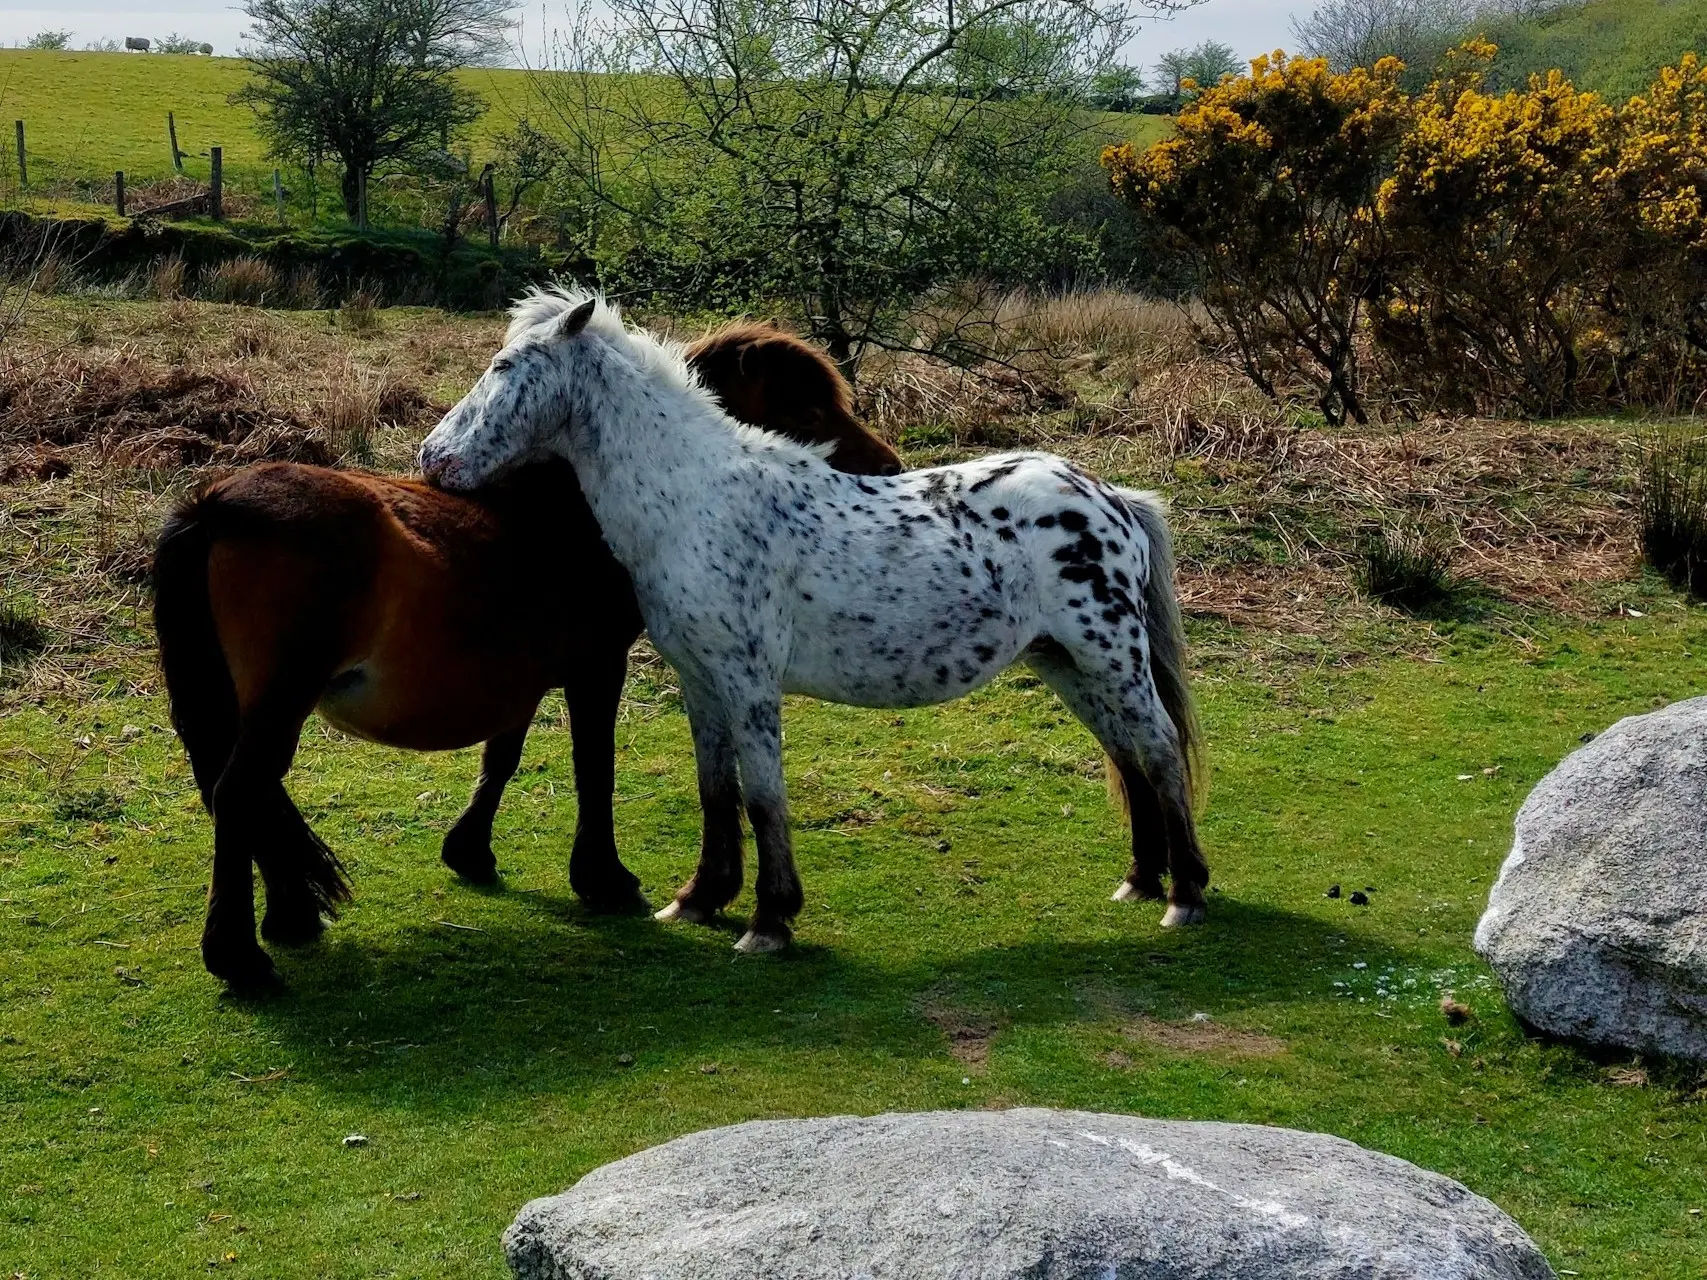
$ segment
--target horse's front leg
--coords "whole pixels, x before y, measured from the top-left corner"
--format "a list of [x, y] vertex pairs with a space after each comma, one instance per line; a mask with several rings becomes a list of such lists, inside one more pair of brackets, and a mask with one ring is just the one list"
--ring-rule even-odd
[[532, 713], [519, 727], [493, 736], [483, 747], [480, 775], [470, 802], [446, 836], [441, 851], [441, 861], [460, 877], [472, 883], [490, 885], [498, 880], [496, 859], [491, 847], [492, 825], [504, 790], [518, 768]]
[[570, 715], [577, 800], [577, 826], [569, 864], [570, 886], [588, 907], [600, 911], [625, 913], [649, 910], [637, 877], [621, 863], [614, 839], [615, 731], [627, 669], [627, 652], [635, 637], [615, 638], [586, 655], [577, 674], [564, 685]]
[[702, 814], [702, 849], [695, 875], [679, 890], [674, 901], [656, 914], [658, 919], [707, 923], [738, 894], [742, 883], [743, 837], [740, 820], [741, 788], [737, 767], [737, 758], [726, 705], [707, 689], [684, 676], [683, 689], [694, 743]]
[[803, 892], [793, 858], [791, 830], [781, 756], [781, 692], [737, 705], [733, 717], [734, 739], [748, 812], [754, 831], [759, 858], [755, 890], [757, 904], [747, 932], [735, 946], [739, 952], [767, 952], [785, 947], [792, 938], [791, 922], [803, 907]]

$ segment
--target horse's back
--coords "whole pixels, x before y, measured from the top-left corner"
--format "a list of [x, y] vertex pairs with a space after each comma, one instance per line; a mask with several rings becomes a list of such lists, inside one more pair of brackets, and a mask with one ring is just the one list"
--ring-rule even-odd
[[558, 594], [538, 589], [544, 548], [530, 553], [541, 527], [561, 521], [440, 491], [419, 481], [291, 464], [262, 464], [213, 483], [194, 502], [192, 516], [210, 523], [209, 586], [216, 624], [243, 704], [251, 703], [293, 667], [326, 685], [320, 708], [340, 728], [393, 745], [431, 749], [469, 745], [525, 721], [542, 692], [563, 677], [570, 624]]

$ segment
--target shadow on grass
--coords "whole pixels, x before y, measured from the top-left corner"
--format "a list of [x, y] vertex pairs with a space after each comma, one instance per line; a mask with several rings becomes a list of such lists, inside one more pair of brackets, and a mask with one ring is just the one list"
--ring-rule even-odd
[[1085, 941], [1040, 939], [882, 965], [845, 948], [804, 941], [778, 956], [739, 957], [726, 950], [731, 934], [632, 918], [587, 916], [565, 898], [519, 893], [513, 926], [474, 932], [412, 922], [394, 929], [377, 945], [340, 940], [335, 927], [317, 947], [279, 957], [291, 989], [255, 1007], [255, 1014], [294, 1052], [298, 1075], [326, 1088], [417, 1108], [457, 1112], [529, 1095], [584, 1089], [627, 1061], [639, 1067], [712, 1061], [756, 1050], [881, 1053], [916, 1059], [944, 1058], [945, 1039], [924, 1008], [947, 992], [971, 1006], [999, 1012], [1008, 1027], [1063, 1027], [1136, 1011], [1174, 1018], [1204, 1007], [1222, 1013], [1324, 997], [1321, 965], [1347, 963], [1353, 954], [1373, 966], [1406, 964], [1409, 954], [1303, 914], [1221, 898], [1209, 928], [1165, 933], [1136, 928], [1131, 939]]

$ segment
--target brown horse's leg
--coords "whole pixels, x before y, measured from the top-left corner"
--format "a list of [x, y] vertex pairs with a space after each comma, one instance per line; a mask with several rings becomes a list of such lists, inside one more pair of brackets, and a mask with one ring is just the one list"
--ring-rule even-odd
[[491, 848], [492, 824], [504, 790], [518, 768], [529, 725], [525, 722], [519, 727], [494, 736], [484, 744], [479, 778], [472, 799], [444, 839], [440, 860], [460, 877], [474, 884], [493, 884], [498, 880], [496, 859]]
[[1165, 895], [1161, 877], [1167, 863], [1169, 834], [1157, 793], [1139, 766], [1132, 759], [1114, 760], [1110, 762], [1117, 771], [1125, 799], [1131, 834], [1132, 860], [1128, 874], [1113, 895], [1116, 901], [1136, 899], [1161, 900]]
[[565, 683], [565, 695], [570, 714], [577, 799], [577, 826], [569, 864], [570, 886], [586, 905], [597, 911], [631, 913], [651, 910], [640, 890], [640, 881], [620, 860], [614, 838], [615, 730], [627, 669], [627, 653], [635, 636], [612, 636], [609, 643], [587, 652], [575, 677]]
[[252, 866], [257, 861], [275, 871], [282, 884], [292, 870], [285, 864], [280, 840], [291, 833], [279, 831], [281, 783], [293, 757], [302, 725], [312, 705], [312, 696], [296, 700], [275, 696], [244, 713], [234, 751], [212, 792], [216, 848], [201, 951], [208, 971], [238, 988], [261, 987], [278, 980], [271, 961], [255, 940]]
[[266, 941], [285, 946], [304, 945], [317, 939], [323, 931], [322, 911], [330, 911], [334, 901], [348, 896], [341, 879], [339, 861], [302, 816], [281, 782], [272, 788], [272, 808], [275, 816], [270, 839], [256, 846], [254, 858], [265, 885], [266, 909], [259, 932]]
[[702, 849], [695, 875], [679, 889], [673, 902], [656, 914], [659, 919], [678, 919], [695, 923], [707, 923], [739, 893], [742, 881], [743, 837], [740, 820], [741, 790], [734, 742], [723, 706], [714, 698], [696, 693], [683, 681], [694, 742], [702, 810]]

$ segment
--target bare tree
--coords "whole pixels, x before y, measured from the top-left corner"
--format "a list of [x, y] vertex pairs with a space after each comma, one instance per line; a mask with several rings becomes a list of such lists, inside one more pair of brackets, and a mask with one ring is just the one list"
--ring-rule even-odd
[[516, 25], [512, 13], [516, 6], [512, 0], [400, 0], [417, 66], [424, 66], [434, 58], [444, 58], [458, 65], [494, 65], [502, 62], [509, 51], [510, 36]]
[[[582, 217], [581, 242], [595, 262], [642, 264], [647, 287], [673, 289], [685, 300], [736, 305], [789, 298], [850, 374], [865, 347], [930, 344], [944, 354], [969, 353], [961, 327], [937, 325], [929, 338], [913, 323], [918, 298], [948, 283], [999, 276], [1058, 251], [1041, 210], [1092, 147], [1097, 117], [1083, 105], [1094, 77], [1108, 68], [1131, 28], [1132, 11], [1120, 0], [915, 0], [605, 0], [603, 18], [584, 13], [554, 59], [565, 73], [538, 79], [562, 140], [560, 199]], [[1156, 0], [1151, 9], [1185, 7], [1174, 0]]]
[[1327, 59], [1334, 70], [1341, 71], [1360, 66], [1369, 67], [1384, 56], [1397, 56], [1415, 75], [1426, 76], [1447, 48], [1468, 32], [1478, 10], [1471, 0], [1326, 0], [1305, 19], [1295, 19], [1291, 28], [1302, 53]]

